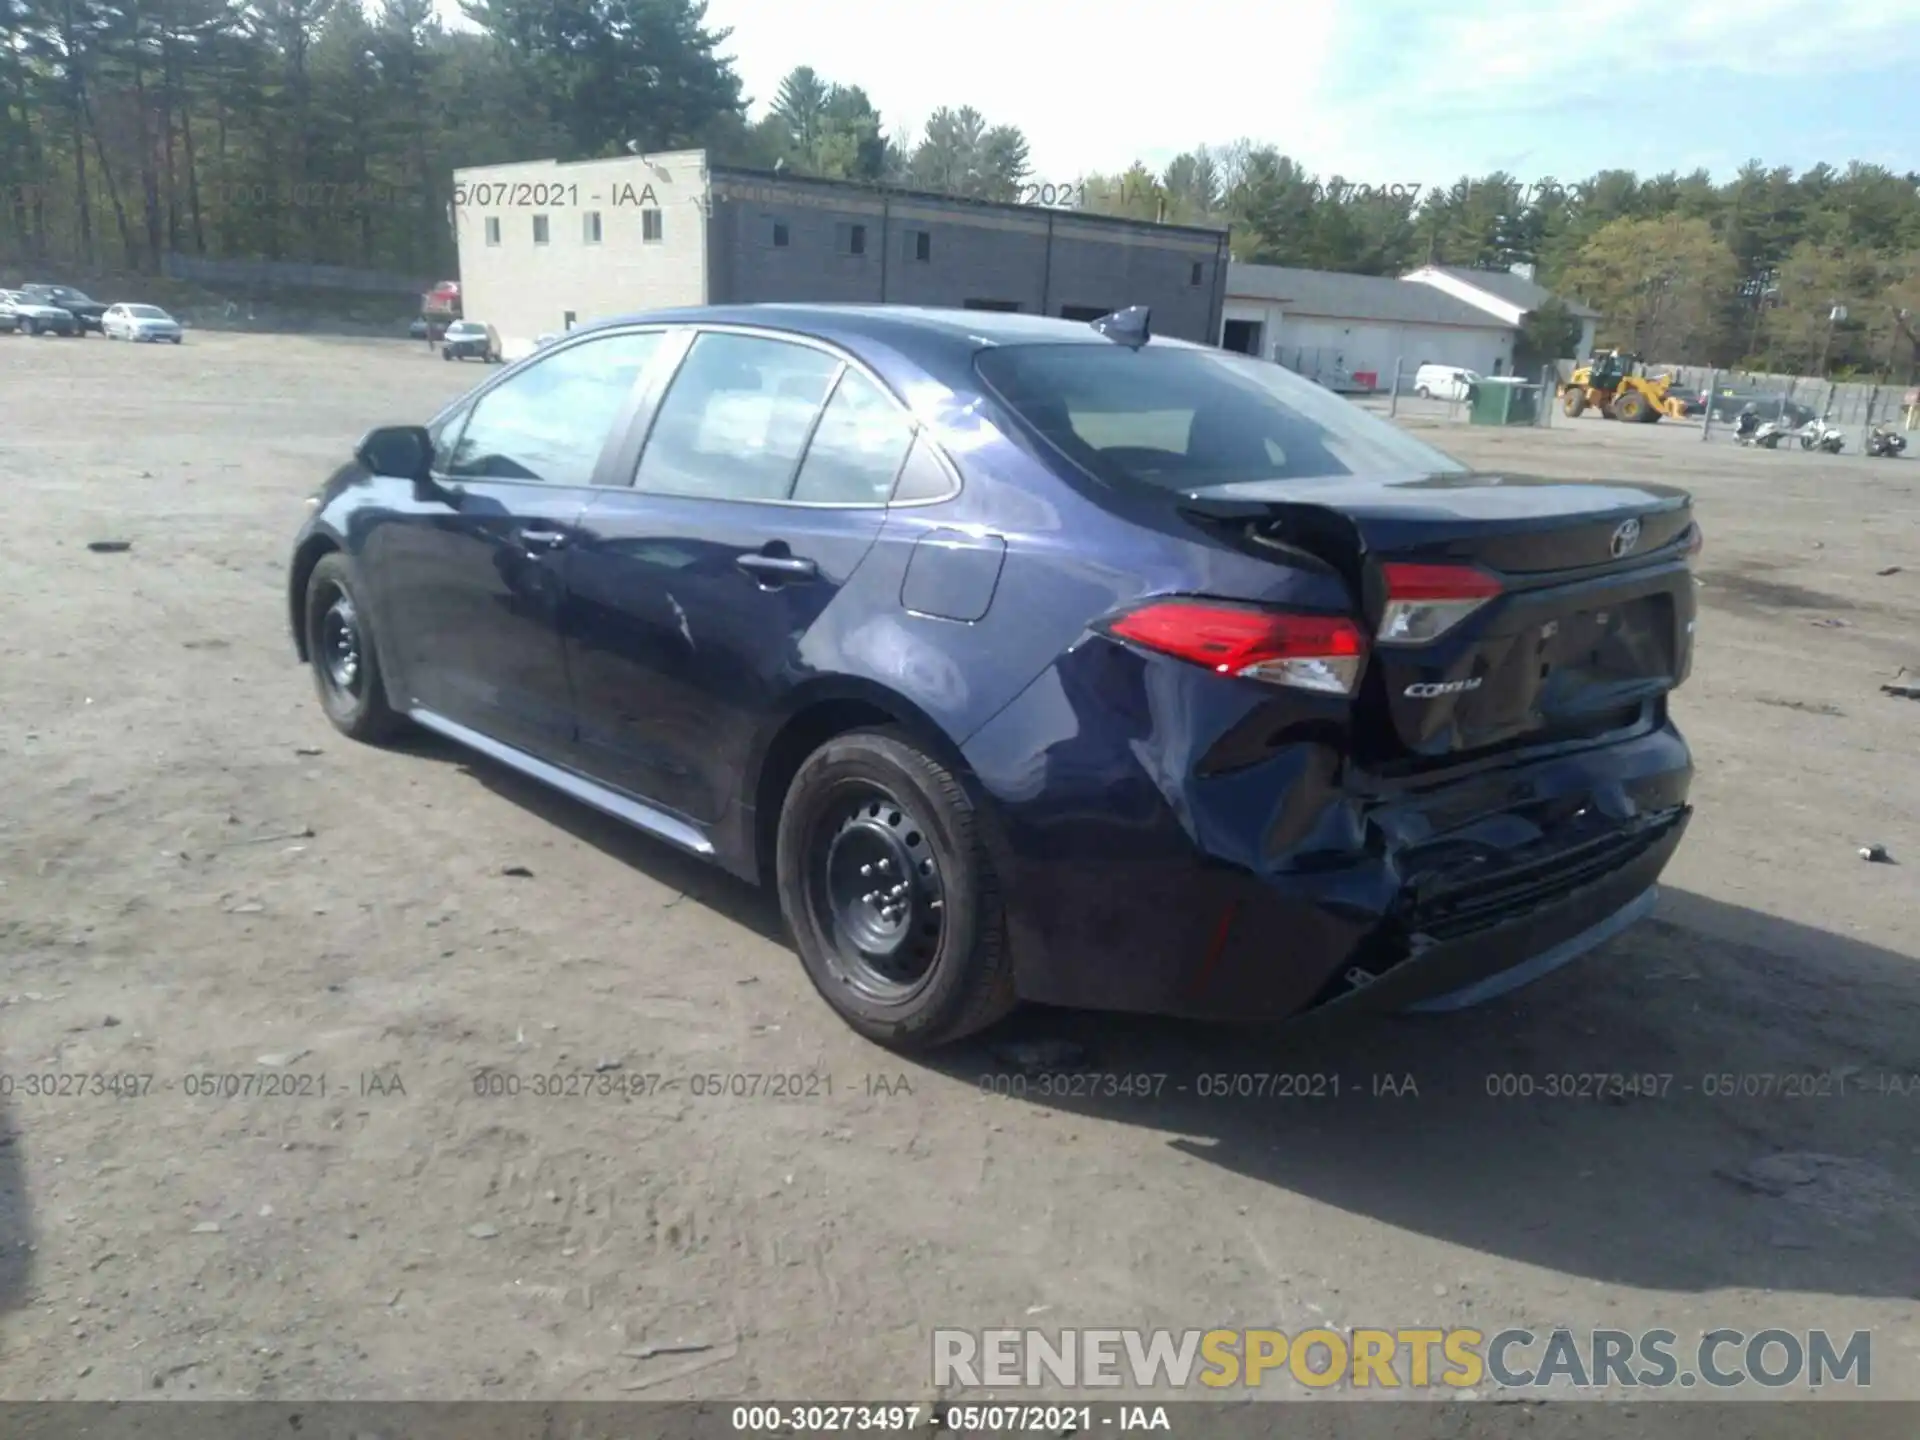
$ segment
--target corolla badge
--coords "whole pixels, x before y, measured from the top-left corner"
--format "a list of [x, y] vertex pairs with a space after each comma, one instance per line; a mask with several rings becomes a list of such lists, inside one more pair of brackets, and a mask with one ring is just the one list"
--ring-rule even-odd
[[1612, 534], [1610, 547], [1613, 558], [1622, 558], [1629, 554], [1637, 545], [1641, 535], [1641, 525], [1638, 519], [1628, 519], [1620, 524]]
[[1407, 687], [1403, 693], [1410, 698], [1431, 698], [1470, 691], [1480, 688], [1484, 677], [1476, 677], [1468, 679], [1444, 682], [1417, 683]]

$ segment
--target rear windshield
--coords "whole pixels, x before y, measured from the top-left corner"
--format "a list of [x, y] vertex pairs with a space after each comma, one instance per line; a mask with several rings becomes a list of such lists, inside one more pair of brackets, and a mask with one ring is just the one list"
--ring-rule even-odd
[[1096, 478], [1111, 484], [1145, 484], [1177, 492], [1231, 483], [1406, 473], [1458, 473], [1468, 468], [1381, 418], [1276, 364], [1213, 349], [1154, 344], [1135, 351], [1120, 345], [1008, 345], [983, 351], [975, 363], [985, 383], [1058, 450]]
[[149, 319], [167, 319], [165, 312], [156, 307], [145, 305], [131, 305], [124, 308], [128, 314], [136, 318]]

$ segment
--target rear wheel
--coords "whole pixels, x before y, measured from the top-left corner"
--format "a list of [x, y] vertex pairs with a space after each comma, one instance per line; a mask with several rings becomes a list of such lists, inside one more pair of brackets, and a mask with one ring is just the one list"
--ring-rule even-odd
[[1416, 387], [1415, 394], [1419, 399], [1427, 400], [1432, 398], [1429, 388], [1423, 385]]
[[309, 578], [306, 600], [306, 632], [309, 660], [322, 704], [335, 728], [354, 740], [375, 744], [404, 730], [406, 721], [389, 704], [368, 618], [359, 605], [346, 557], [336, 552], [322, 557]]
[[775, 869], [781, 905], [809, 978], [823, 997], [853, 1029], [874, 1041], [902, 1051], [929, 1049], [977, 1031], [1005, 1015], [1016, 1004], [999, 887], [969, 794], [955, 776], [894, 728], [852, 731], [826, 742], [802, 763], [784, 799], [778, 826]]
[[1563, 401], [1563, 410], [1568, 417], [1577, 418], [1581, 415], [1586, 407], [1586, 398], [1584, 392], [1577, 389], [1571, 389], [1566, 394]]
[[23, 319], [20, 323], [20, 332], [28, 336], [35, 336], [40, 333], [38, 322], [31, 319]]

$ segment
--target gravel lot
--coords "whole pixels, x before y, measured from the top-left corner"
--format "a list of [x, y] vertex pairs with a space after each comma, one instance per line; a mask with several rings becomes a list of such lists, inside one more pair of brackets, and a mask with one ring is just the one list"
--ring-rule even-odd
[[[813, 996], [765, 898], [587, 811], [432, 742], [390, 752], [352, 746], [329, 730], [286, 638], [283, 568], [304, 497], [373, 422], [422, 418], [478, 375], [407, 343], [192, 334], [182, 348], [0, 339], [0, 1006], [0, 1068], [18, 1079], [0, 1105], [0, 1397], [925, 1397], [934, 1326], [1512, 1325], [1874, 1329], [1874, 1394], [1920, 1399], [1920, 766], [1920, 705], [1878, 693], [1903, 664], [1920, 671], [1920, 466], [1742, 451], [1680, 427], [1566, 423], [1545, 431], [1422, 430], [1470, 460], [1549, 474], [1660, 476], [1695, 488], [1708, 532], [1696, 674], [1677, 706], [1698, 758], [1697, 818], [1653, 921], [1512, 1000], [1470, 1014], [1296, 1034], [1036, 1011], [928, 1067], [858, 1042]], [[475, 1076], [611, 1068], [625, 1076], [803, 1072], [820, 1077], [808, 1098], [483, 1096]], [[1009, 1097], [1007, 1041], [1071, 1040], [1095, 1071], [1165, 1074], [1156, 1098]], [[1489, 1096], [1489, 1077], [1645, 1071], [1673, 1077], [1666, 1095], [1621, 1103]], [[1338, 1100], [1203, 1097], [1203, 1074], [1337, 1073]], [[27, 1094], [24, 1077], [45, 1071], [152, 1075], [145, 1096]], [[288, 1096], [189, 1094], [210, 1071], [309, 1076]], [[1727, 1098], [1706, 1091], [1811, 1073], [1841, 1077], [1829, 1094]]]

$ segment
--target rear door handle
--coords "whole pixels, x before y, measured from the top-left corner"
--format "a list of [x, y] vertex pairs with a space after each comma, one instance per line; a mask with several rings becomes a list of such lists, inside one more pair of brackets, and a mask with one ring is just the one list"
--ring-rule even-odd
[[808, 580], [817, 578], [818, 570], [816, 562], [809, 558], [780, 555], [771, 555], [756, 551], [737, 556], [737, 565], [743, 570], [765, 580]]
[[531, 528], [520, 531], [520, 542], [529, 550], [549, 551], [560, 549], [566, 545], [568, 538], [564, 531]]

